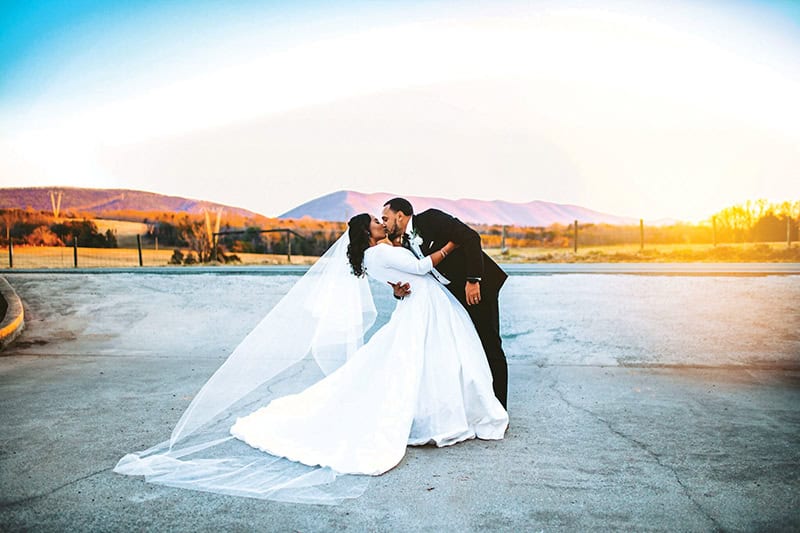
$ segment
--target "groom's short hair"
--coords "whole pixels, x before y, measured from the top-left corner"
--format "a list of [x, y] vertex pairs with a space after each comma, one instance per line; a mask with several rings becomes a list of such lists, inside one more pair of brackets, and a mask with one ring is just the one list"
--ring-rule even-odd
[[384, 205], [384, 207], [388, 206], [392, 211], [397, 212], [401, 211], [407, 216], [413, 215], [413, 208], [410, 202], [403, 198], [397, 197], [387, 201]]

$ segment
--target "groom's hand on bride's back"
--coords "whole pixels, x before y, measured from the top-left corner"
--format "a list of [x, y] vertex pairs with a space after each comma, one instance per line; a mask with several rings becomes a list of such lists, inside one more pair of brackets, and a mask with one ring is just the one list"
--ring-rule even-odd
[[393, 289], [394, 297], [400, 300], [411, 293], [410, 283], [403, 283], [399, 281], [397, 283], [387, 282]]

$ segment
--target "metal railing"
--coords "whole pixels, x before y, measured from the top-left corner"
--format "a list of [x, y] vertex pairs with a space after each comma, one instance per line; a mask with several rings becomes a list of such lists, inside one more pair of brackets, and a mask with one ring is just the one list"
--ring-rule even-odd
[[[36, 246], [11, 244], [0, 248], [0, 269], [14, 269], [152, 267], [197, 264], [215, 265], [223, 263], [249, 265], [310, 264], [316, 260], [315, 256], [293, 255], [292, 242], [296, 240], [309, 241], [305, 236], [289, 228], [281, 228], [261, 230], [252, 228], [245, 230], [227, 230], [212, 233], [210, 249], [206, 247], [203, 257], [211, 261], [204, 263], [196, 257], [197, 251], [187, 246], [175, 246], [159, 247], [157, 241], [148, 244], [141, 235], [136, 235], [135, 247], [130, 247], [132, 238], [124, 239], [130, 246], [109, 248], [83, 246], [78, 239], [74, 239], [65, 246]], [[580, 250], [586, 250], [591, 256], [597, 249], [612, 245], [592, 242], [591, 228], [594, 224], [582, 224], [576, 219], [562, 234], [562, 244], [555, 246], [542, 245], [533, 247], [541, 250], [526, 259], [547, 261], [545, 250], [563, 253], [570, 249], [576, 259]], [[272, 253], [268, 251], [250, 252], [221, 252], [220, 239], [229, 236], [250, 234], [255, 235], [281, 232], [286, 239], [277, 247], [280, 253]], [[510, 231], [508, 226], [502, 226], [500, 230], [496, 228], [483, 230], [484, 248], [500, 253], [500, 260], [508, 259], [510, 250], [523, 250], [531, 246], [521, 243], [517, 235], [518, 230]], [[660, 247], [668, 246], [652, 234], [658, 229], [648, 229], [641, 219], [636, 237], [629, 230], [624, 239], [628, 255], [634, 252], [633, 247], [646, 254]], [[720, 244], [715, 225], [705, 247], [716, 249]], [[787, 225], [786, 246], [790, 251], [794, 250], [791, 227]], [[528, 228], [534, 232], [544, 233], [547, 228]], [[727, 260], [723, 255], [718, 254], [717, 260]]]

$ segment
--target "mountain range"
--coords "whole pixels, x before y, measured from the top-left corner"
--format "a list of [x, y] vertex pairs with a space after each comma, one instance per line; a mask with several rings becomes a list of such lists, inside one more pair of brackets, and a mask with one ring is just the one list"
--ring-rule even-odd
[[248, 218], [260, 216], [254, 212], [217, 203], [141, 191], [122, 189], [98, 189], [63, 187], [24, 187], [20, 188], [0, 188], [0, 208], [31, 208], [38, 211], [52, 211], [50, 191], [56, 192], [56, 202], [59, 191], [61, 195], [60, 211], [65, 213], [70, 211], [97, 215], [117, 211], [167, 212], [199, 214], [206, 210], [224, 209], [228, 213], [234, 213]]
[[[212, 202], [126, 189], [97, 189], [61, 187], [0, 188], [0, 208], [31, 208], [38, 211], [52, 211], [50, 191], [61, 192], [60, 212], [92, 213], [97, 216], [116, 211], [169, 212], [199, 214], [206, 210], [224, 209], [228, 213], [250, 218], [263, 216], [248, 210]], [[430, 197], [406, 196], [417, 212], [430, 208], [438, 208], [468, 223], [487, 224], [505, 224], [523, 226], [548, 226], [553, 223], [568, 224], [575, 220], [585, 223], [605, 223], [615, 225], [629, 225], [638, 223], [637, 219], [599, 212], [580, 206], [539, 201], [520, 203], [466, 199], [455, 200]], [[398, 194], [380, 192], [367, 194], [353, 191], [338, 191], [311, 200], [282, 214], [277, 218], [288, 219], [310, 218], [329, 221], [343, 221], [355, 214], [363, 212], [378, 214], [386, 201]], [[649, 221], [654, 225], [670, 224], [673, 220]]]
[[[583, 223], [605, 223], [615, 225], [625, 225], [638, 224], [638, 219], [613, 215], [596, 211], [579, 206], [541, 201], [533, 201], [526, 203], [514, 203], [500, 200], [490, 201], [467, 199], [454, 200], [428, 197], [405, 196], [412, 204], [417, 213], [429, 208], [436, 208], [451, 214], [464, 222], [484, 224], [503, 224], [523, 226], [548, 226], [555, 223], [570, 224], [576, 219]], [[346, 220], [353, 215], [362, 212], [378, 214], [386, 201], [397, 195], [390, 193], [375, 193], [367, 194], [351, 191], [339, 191], [315, 199], [301, 205], [283, 214], [278, 218], [296, 218], [309, 217], [322, 220]], [[655, 224], [668, 223], [667, 221], [659, 221]]]

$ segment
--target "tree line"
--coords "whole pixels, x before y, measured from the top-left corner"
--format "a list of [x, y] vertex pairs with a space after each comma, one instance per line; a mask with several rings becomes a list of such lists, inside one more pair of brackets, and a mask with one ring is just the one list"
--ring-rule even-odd
[[95, 223], [87, 217], [81, 220], [69, 220], [57, 219], [46, 212], [16, 209], [0, 209], [0, 219], [2, 219], [4, 231], [0, 235], [0, 243], [7, 247], [10, 242], [16, 245], [41, 246], [61, 246], [72, 245], [76, 239], [80, 246], [102, 248], [117, 248], [117, 239], [115, 233], [110, 229], [103, 233], [99, 232]]
[[[788, 226], [792, 242], [798, 241], [800, 226], [800, 201], [793, 202], [771, 203], [765, 200], [755, 200], [724, 208], [699, 224], [677, 223], [661, 226], [645, 226], [646, 242], [650, 244], [692, 244], [786, 242]], [[564, 248], [571, 246], [575, 230], [571, 224], [553, 224], [546, 227], [529, 227], [510, 225], [505, 226], [505, 247], [541, 247]], [[598, 246], [622, 244], [638, 244], [641, 238], [640, 225], [620, 225], [585, 223], [579, 222], [580, 243], [584, 246]], [[482, 235], [483, 246], [491, 248], [501, 248], [503, 225], [473, 225]]]
[[[238, 253], [287, 254], [290, 250], [293, 255], [321, 256], [346, 228], [346, 223], [314, 220], [308, 218], [287, 220], [263, 217], [247, 218], [240, 215], [221, 216], [219, 228], [213, 227], [209, 215], [199, 214], [123, 211], [104, 214], [103, 218], [143, 222], [147, 229], [142, 237], [145, 245], [177, 249], [172, 262], [189, 263], [193, 262], [206, 263], [216, 257], [220, 262], [235, 261]], [[721, 210], [701, 224], [676, 223], [666, 226], [646, 226], [645, 231], [647, 244], [683, 244], [761, 242], [778, 242], [787, 240], [787, 226], [792, 241], [797, 241], [800, 224], [800, 202], [769, 203], [765, 199], [741, 203]], [[68, 246], [77, 238], [80, 247], [117, 247], [117, 237], [114, 231], [99, 232], [89, 213], [66, 213], [66, 218], [56, 219], [49, 212], [17, 209], [2, 209], [0, 213], [4, 227], [0, 237], [0, 243], [7, 246], [9, 238], [15, 245], [46, 246]], [[476, 224], [472, 226], [481, 234], [484, 247], [491, 248], [537, 247], [564, 248], [571, 246], [574, 228], [568, 223], [539, 227]], [[641, 238], [639, 225], [621, 226], [578, 222], [581, 246], [595, 246], [638, 243]], [[284, 233], [262, 233], [273, 229], [291, 229], [303, 237], [289, 237]]]
[[[341, 234], [345, 227], [344, 223], [320, 221], [308, 219], [288, 220], [261, 218], [258, 225], [253, 224], [254, 220], [245, 219], [243, 226], [235, 226], [227, 219], [220, 225], [219, 232], [213, 231], [208, 218], [201, 215], [192, 215], [184, 214], [177, 216], [171, 214], [143, 219], [148, 228], [144, 240], [153, 245], [158, 242], [159, 247], [189, 248], [189, 254], [175, 253], [171, 262], [187, 264], [210, 262], [215, 255], [220, 262], [236, 262], [238, 253], [285, 254], [290, 252], [295, 255], [321, 256]], [[289, 237], [283, 233], [263, 233], [262, 230], [276, 230], [278, 229], [290, 229], [300, 234], [301, 238], [295, 236]]]

